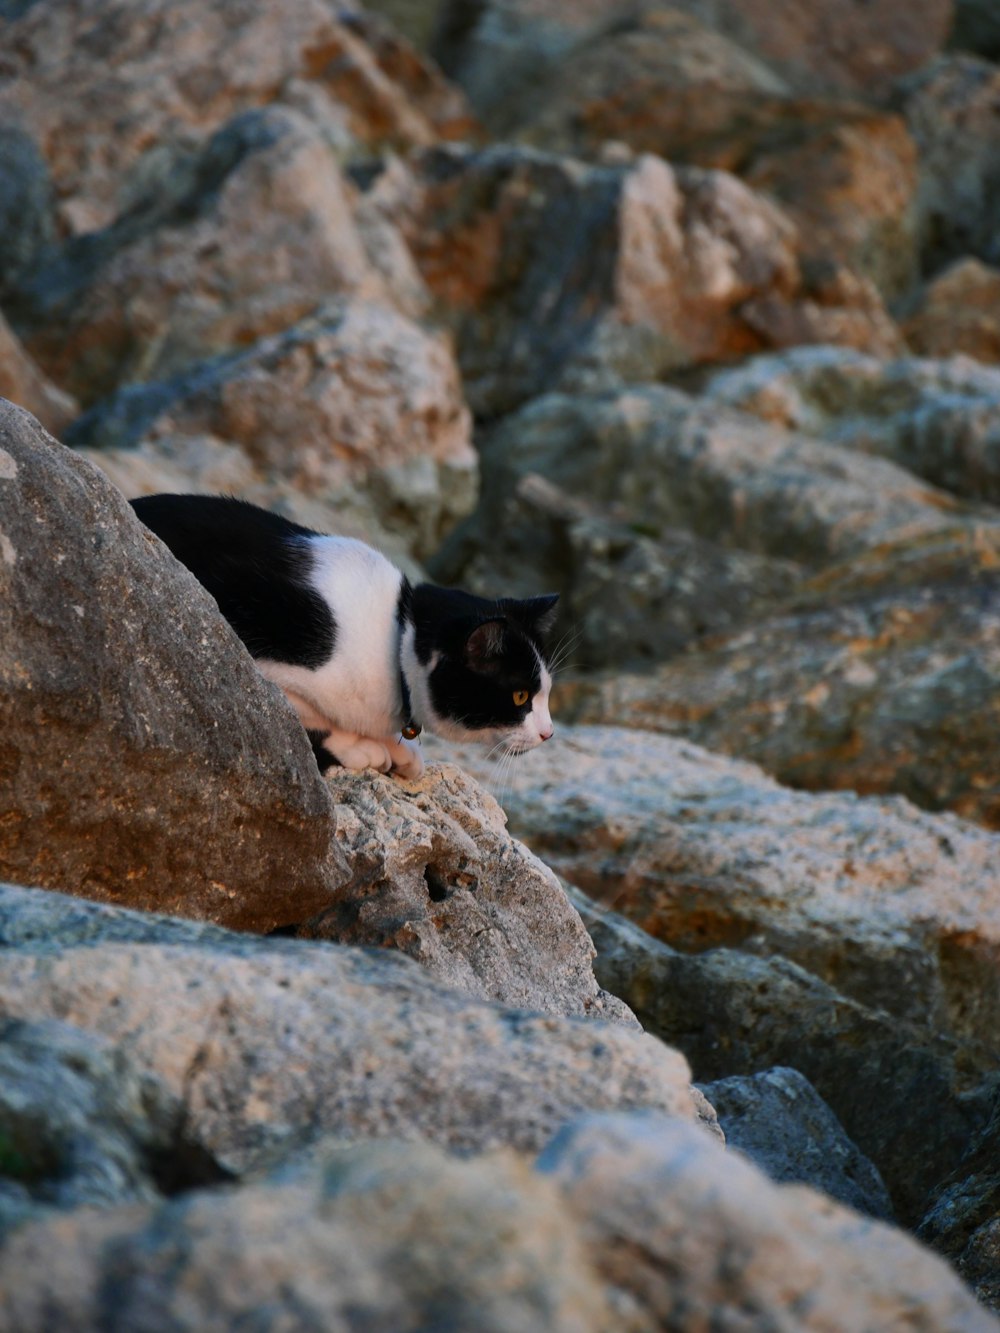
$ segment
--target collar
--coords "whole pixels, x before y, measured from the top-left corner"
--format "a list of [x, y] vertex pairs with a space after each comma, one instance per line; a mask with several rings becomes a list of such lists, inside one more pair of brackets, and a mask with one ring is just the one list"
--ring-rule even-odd
[[400, 693], [403, 717], [403, 724], [401, 730], [402, 737], [407, 740], [414, 740], [421, 734], [422, 728], [413, 718], [412, 709], [412, 702], [409, 688], [401, 665], [399, 674], [400, 682]]

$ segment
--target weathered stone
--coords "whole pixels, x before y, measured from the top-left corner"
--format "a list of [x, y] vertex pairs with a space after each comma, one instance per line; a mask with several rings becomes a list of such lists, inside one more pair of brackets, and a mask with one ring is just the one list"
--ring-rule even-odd
[[410, 1333], [431, 1327], [475, 1328], [490, 1333], [542, 1328], [574, 1333], [624, 1328], [610, 1310], [602, 1285], [554, 1185], [508, 1154], [460, 1161], [426, 1144], [362, 1144], [239, 1190], [197, 1194], [158, 1208], [119, 1209], [23, 1228], [0, 1253], [0, 1329], [70, 1327], [82, 1333], [141, 1327], [151, 1333], [262, 1325], [325, 1331], [389, 1329]]
[[665, 372], [797, 341], [845, 341], [875, 350], [899, 345], [899, 337], [873, 288], [832, 271], [819, 277], [800, 274], [796, 229], [776, 207], [725, 172], [677, 169], [649, 155], [617, 165], [592, 165], [523, 148], [499, 146], [479, 152], [449, 147], [417, 156], [409, 185], [399, 179], [395, 212], [439, 312], [454, 328], [469, 399], [476, 413], [487, 418], [508, 411], [533, 395], [562, 385], [573, 390], [658, 378]]
[[809, 788], [849, 788], [865, 793], [898, 792], [932, 810], [946, 809], [1000, 828], [1000, 777], [996, 764], [1000, 686], [1000, 533], [994, 523], [874, 552], [871, 560], [829, 571], [800, 592], [798, 604], [706, 645], [699, 653], [675, 660], [646, 675], [612, 674], [576, 685], [562, 715], [680, 733], [712, 748], [755, 760], [786, 783]]
[[350, 296], [392, 304], [379, 274], [370, 263], [352, 213], [353, 192], [318, 130], [301, 114], [280, 106], [240, 114], [187, 156], [179, 159], [124, 215], [102, 231], [73, 239], [20, 290], [19, 319], [29, 349], [52, 375], [91, 403], [125, 381], [165, 379], [208, 357], [245, 347], [302, 319], [328, 299]]
[[928, 357], [943, 357], [961, 353], [987, 363], [1000, 363], [1000, 268], [990, 267], [972, 258], [957, 261], [929, 283], [920, 294], [917, 303], [903, 323], [904, 333], [914, 350]]
[[799, 348], [776, 356], [761, 356], [733, 370], [721, 372], [708, 381], [704, 395], [713, 403], [746, 411], [776, 425], [823, 438], [832, 443], [889, 458], [942, 487], [975, 500], [1000, 501], [1000, 370], [981, 366], [963, 357], [934, 360], [906, 358], [886, 362], [843, 347]]
[[58, 435], [76, 416], [80, 408], [74, 399], [50, 381], [28, 355], [4, 318], [0, 313], [0, 397], [8, 399], [35, 415], [45, 428]]
[[955, 524], [957, 503], [890, 463], [761, 425], [748, 416], [724, 411], [665, 387], [645, 385], [598, 395], [551, 394], [538, 399], [502, 423], [483, 443], [484, 464], [492, 488], [509, 495], [524, 475], [536, 472], [574, 498], [599, 495], [612, 512], [652, 533], [675, 527], [692, 529], [699, 537], [760, 554], [815, 564], [851, 557], [888, 541], [937, 532]]
[[728, 1148], [740, 1150], [775, 1182], [807, 1184], [847, 1206], [881, 1220], [892, 1220], [892, 1205], [879, 1173], [846, 1134], [839, 1122], [808, 1080], [794, 1068], [778, 1066], [751, 1076], [738, 1075], [716, 1080], [700, 1088], [718, 1113]]
[[443, 10], [433, 51], [448, 72], [464, 84], [477, 108], [530, 90], [531, 80], [544, 81], [559, 60], [572, 60], [576, 48], [600, 45], [621, 30], [654, 25], [661, 15], [673, 23], [678, 9], [725, 34], [730, 44], [742, 49], [745, 66], [754, 58], [809, 95], [818, 90], [884, 96], [898, 77], [924, 64], [945, 43], [952, 14], [951, 0], [921, 0], [914, 5], [895, 0], [845, 11], [837, 0], [814, 0], [810, 5], [764, 3], [760, 0], [675, 0], [671, 3], [566, 3], [562, 0], [449, 0]]
[[[984, 1065], [994, 1060], [1000, 1028], [1000, 915], [998, 835], [948, 816], [929, 815], [898, 799], [862, 799], [847, 793], [812, 795], [786, 790], [752, 765], [709, 753], [685, 741], [617, 728], [559, 726], [558, 741], [521, 760], [507, 802], [512, 828], [559, 873], [676, 948], [692, 950], [734, 945], [758, 954], [782, 953], [859, 1002], [981, 1048]], [[468, 747], [453, 747], [472, 772], [488, 773], [487, 762]]]
[[432, 765], [419, 782], [403, 784], [376, 774], [359, 775], [334, 770], [326, 777], [334, 805], [335, 837], [351, 866], [351, 881], [337, 890], [327, 911], [301, 927], [300, 935], [351, 944], [393, 948], [416, 959], [440, 981], [473, 996], [527, 1009], [608, 1019], [635, 1025], [635, 1019], [621, 1002], [597, 988], [592, 969], [593, 948], [581, 922], [552, 872], [505, 832], [505, 816], [493, 800], [456, 767]]
[[381, 520], [405, 536], [418, 556], [434, 548], [444, 531], [473, 506], [476, 483], [475, 455], [469, 439], [470, 423], [454, 359], [444, 337], [428, 333], [388, 306], [350, 299], [326, 305], [319, 313], [239, 354], [200, 365], [173, 380], [127, 388], [80, 420], [66, 438], [73, 445], [122, 448], [167, 436], [208, 436], [243, 448], [258, 471], [315, 499], [333, 501], [347, 487], [367, 491]]
[[681, 953], [571, 887], [567, 891], [587, 925], [597, 949], [596, 970], [603, 984], [630, 1002], [645, 1028], [685, 1053], [697, 1078], [711, 1081], [758, 1074], [778, 1064], [795, 1067], [812, 1082], [861, 1150], [874, 1162], [889, 1188], [896, 1211], [909, 1225], [918, 1222], [927, 1208], [927, 1197], [965, 1155], [971, 1138], [987, 1119], [991, 1075], [970, 1074], [965, 1045], [931, 1032], [923, 1021], [906, 1022], [885, 1010], [877, 994], [869, 1006], [855, 1000], [784, 957], [721, 947]]
[[380, 20], [351, 3], [331, 5], [319, 0], [291, 0], [278, 14], [248, 0], [233, 4], [204, 4], [194, 0], [113, 0], [96, 11], [82, 0], [68, 5], [37, 5], [5, 22], [0, 117], [14, 119], [44, 152], [56, 195], [62, 233], [75, 234], [104, 228], [171, 163], [239, 113], [278, 102], [304, 111], [330, 141], [347, 151], [356, 146], [431, 144], [443, 136], [465, 137], [472, 126], [463, 97]]
[[207, 594], [138, 522], [120, 495], [96, 470], [50, 439], [27, 413], [5, 403], [0, 406], [0, 779], [5, 811], [0, 822], [0, 874], [19, 881], [135, 905], [264, 928], [299, 919], [310, 903], [317, 911], [345, 874], [333, 841], [329, 795], [317, 772], [303, 731], [280, 694], [262, 678]]
[[52, 187], [45, 161], [31, 137], [15, 122], [0, 114], [0, 294], [7, 295], [21, 277], [32, 270], [41, 254], [54, 238], [54, 203]]
[[1000, 1099], [998, 1095], [991, 1119], [971, 1145], [969, 1151], [940, 1189], [918, 1231], [921, 1238], [949, 1257], [957, 1269], [988, 1308], [1000, 1313]]
[[995, 112], [1000, 92], [1000, 69], [991, 63], [964, 54], [937, 59], [906, 82], [903, 104], [905, 116], [920, 153], [920, 180], [917, 205], [925, 268], [932, 272], [955, 259], [973, 256], [997, 268], [1000, 264], [1000, 121]]
[[160, 1194], [223, 1180], [225, 1175], [204, 1152], [185, 1142], [179, 1100], [169, 1095], [161, 1082], [103, 1039], [51, 1020], [41, 1021], [0, 1021], [0, 1231], [49, 1207], [68, 1209], [84, 1205], [103, 1206], [128, 1200], [152, 1200]]
[[528, 596], [542, 587], [560, 593], [559, 624], [564, 629], [553, 656], [559, 666], [566, 660], [582, 668], [640, 666], [672, 656], [705, 634], [725, 632], [787, 595], [804, 575], [795, 563], [726, 548], [677, 527], [660, 529], [635, 517], [629, 522], [611, 517], [607, 509], [562, 491], [537, 474], [526, 473], [507, 492], [487, 453], [478, 509], [453, 532], [428, 564], [437, 579], [491, 596], [499, 591]]
[[181, 1104], [188, 1140], [214, 1156], [223, 1168], [240, 1174], [327, 1134], [345, 1140], [392, 1135], [429, 1139], [455, 1149], [479, 1149], [503, 1144], [530, 1151], [541, 1147], [555, 1129], [579, 1108], [652, 1107], [695, 1117], [685, 1059], [630, 1025], [595, 1023], [492, 1006], [441, 985], [416, 964], [391, 952], [234, 934], [196, 923], [142, 915], [49, 893], [0, 888], [0, 1011], [13, 1017], [58, 1018], [119, 1045], [129, 1059], [158, 1078]]
[[539, 1159], [539, 1168], [559, 1184], [605, 1283], [627, 1296], [642, 1328], [738, 1327], [758, 1331], [778, 1327], [850, 1332], [864, 1328], [995, 1330], [998, 1323], [979, 1306], [946, 1264], [888, 1225], [865, 1219], [806, 1188], [772, 1185], [749, 1163], [723, 1151], [698, 1129], [651, 1114], [586, 1116], [564, 1128]]

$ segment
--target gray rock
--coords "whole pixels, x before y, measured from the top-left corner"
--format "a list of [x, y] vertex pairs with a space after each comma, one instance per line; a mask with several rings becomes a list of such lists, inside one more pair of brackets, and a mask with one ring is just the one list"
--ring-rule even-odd
[[699, 1129], [653, 1114], [584, 1116], [562, 1129], [538, 1160], [539, 1169], [557, 1182], [589, 1245], [595, 1267], [640, 1328], [709, 1328], [834, 1330], [851, 1333], [861, 1329], [996, 1330], [997, 1322], [978, 1304], [943, 1260], [922, 1250], [912, 1239], [884, 1224], [861, 1217], [806, 1188], [773, 1185], [740, 1155], [725, 1153]]
[[185, 1141], [179, 1098], [169, 1094], [162, 1082], [104, 1039], [57, 1021], [7, 1020], [0, 1027], [0, 1228], [53, 1207], [61, 1209], [157, 1199], [159, 1195], [223, 1180], [227, 1176], [204, 1151]]
[[828, 442], [889, 458], [938, 486], [973, 500], [1000, 501], [1000, 369], [986, 367], [968, 358], [880, 360], [849, 349], [824, 347], [794, 349], [780, 355], [757, 357], [735, 369], [719, 373], [709, 380], [703, 393], [713, 403], [750, 413], [775, 425], [820, 438]]
[[[594, 932], [600, 984], [629, 1003], [645, 1026], [687, 1053], [700, 1082], [790, 1064], [810, 1079], [852, 1138], [882, 1173], [901, 1219], [919, 1221], [928, 1192], [957, 1164], [984, 1116], [981, 1088], [997, 1064], [998, 1013], [997, 836], [956, 820], [926, 815], [901, 801], [860, 800], [850, 795], [807, 796], [780, 788], [757, 769], [663, 737], [603, 728], [570, 728], [557, 725], [557, 742], [522, 760], [505, 802], [514, 828], [568, 880], [629, 917], [630, 938], [610, 952], [606, 933]], [[478, 759], [466, 750], [461, 761], [475, 768]]]
[[36, 265], [55, 238], [53, 189], [47, 165], [33, 139], [12, 118], [0, 118], [0, 292], [7, 300], [18, 284]]
[[146, 1333], [278, 1327], [322, 1333], [474, 1329], [497, 1333], [546, 1328], [563, 1333], [587, 1333], [624, 1327], [612, 1317], [602, 1284], [552, 1182], [534, 1175], [511, 1154], [459, 1161], [426, 1144], [360, 1144], [315, 1163], [233, 1192], [200, 1193], [164, 1206], [76, 1215], [58, 1224], [24, 1227], [0, 1252], [0, 1330], [70, 1327], [82, 1333], [119, 1333], [140, 1328]]
[[351, 949], [306, 941], [261, 939], [191, 922], [133, 913], [52, 893], [2, 887], [0, 901], [0, 1012], [34, 1021], [56, 1017], [121, 1048], [131, 1064], [156, 1076], [182, 1108], [186, 1136], [227, 1170], [240, 1173], [298, 1150], [325, 1133], [342, 1140], [382, 1137], [424, 1138], [466, 1151], [500, 1145], [535, 1151], [580, 1106], [598, 1109], [652, 1107], [695, 1118], [685, 1059], [631, 1026], [595, 1023], [492, 1006], [440, 985], [414, 962], [384, 949]]
[[650, 532], [686, 527], [702, 538], [761, 555], [818, 565], [854, 556], [885, 542], [945, 530], [960, 511], [957, 503], [895, 465], [782, 430], [665, 387], [644, 385], [615, 392], [590, 395], [547, 394], [505, 420], [484, 442], [484, 465], [491, 487], [509, 495], [523, 476], [536, 472], [573, 498], [599, 495], [612, 512]]
[[597, 987], [592, 968], [593, 948], [582, 923], [553, 873], [505, 831], [506, 818], [496, 802], [462, 771], [451, 765], [430, 765], [420, 781], [404, 783], [379, 775], [330, 771], [327, 781], [334, 804], [335, 838], [352, 865], [351, 879], [332, 895], [330, 907], [298, 929], [299, 936], [395, 949], [417, 960], [439, 981], [475, 997], [527, 1009], [638, 1025], [626, 1006]]
[[492, 596], [499, 589], [528, 596], [542, 587], [560, 594], [559, 623], [566, 636], [557, 656], [583, 668], [642, 666], [674, 655], [705, 635], [724, 633], [788, 594], [804, 575], [795, 563], [728, 548], [680, 528], [652, 526], [615, 518], [605, 506], [566, 494], [537, 474], [525, 473], [508, 492], [496, 474], [504, 465], [487, 452], [478, 509], [455, 529], [427, 564], [435, 578]]
[[937, 1192], [917, 1231], [921, 1239], [946, 1255], [986, 1306], [1000, 1314], [1000, 1095], [998, 1091], [989, 1121], [971, 1143], [968, 1152]]
[[892, 1204], [878, 1171], [846, 1134], [831, 1110], [808, 1080], [795, 1068], [778, 1066], [753, 1075], [737, 1075], [701, 1085], [701, 1090], [716, 1110], [729, 1148], [740, 1150], [775, 1182], [807, 1184], [859, 1212], [886, 1221], [893, 1220]]
[[953, 259], [973, 255], [993, 266], [1000, 265], [1000, 128], [995, 111], [1000, 81], [1000, 68], [972, 55], [957, 54], [938, 58], [908, 78], [900, 94], [907, 123], [920, 151], [920, 180], [917, 203], [925, 271], [934, 271]]
[[597, 946], [596, 970], [603, 984], [630, 1002], [645, 1027], [685, 1053], [698, 1079], [714, 1081], [757, 1074], [779, 1064], [793, 1064], [812, 1082], [852, 1139], [885, 1179], [897, 1214], [911, 1226], [922, 1218], [928, 1199], [964, 1154], [988, 1113], [989, 1074], [976, 1090], [965, 1074], [966, 1052], [960, 1044], [936, 1037], [917, 1024], [902, 1023], [879, 1007], [862, 1005], [780, 955], [757, 956], [726, 947], [691, 953], [675, 951], [621, 916], [587, 900], [578, 890], [569, 890]]
[[51, 439], [26, 412], [0, 402], [0, 727], [4, 740], [0, 763], [5, 815], [0, 827], [0, 875], [15, 881], [265, 930], [320, 909], [349, 873], [332, 837], [331, 804], [301, 727], [278, 691], [264, 681], [208, 595], [137, 520], [118, 492], [91, 466]]

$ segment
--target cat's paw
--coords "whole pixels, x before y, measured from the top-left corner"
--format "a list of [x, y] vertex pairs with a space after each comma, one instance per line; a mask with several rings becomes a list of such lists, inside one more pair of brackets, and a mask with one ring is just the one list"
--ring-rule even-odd
[[387, 774], [392, 766], [392, 759], [386, 746], [382, 742], [368, 738], [360, 737], [350, 743], [338, 744], [335, 749], [327, 744], [343, 767], [355, 771], [367, 768], [372, 768]]
[[393, 739], [387, 744], [392, 760], [392, 772], [407, 781], [419, 779], [424, 771], [424, 763], [419, 742], [402, 739]]

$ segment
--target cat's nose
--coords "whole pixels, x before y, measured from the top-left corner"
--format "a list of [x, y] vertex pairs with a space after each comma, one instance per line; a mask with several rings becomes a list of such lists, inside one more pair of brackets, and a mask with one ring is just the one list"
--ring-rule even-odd
[[547, 729], [541, 730], [539, 733], [542, 741], [547, 741], [554, 735], [554, 728], [550, 725]]

